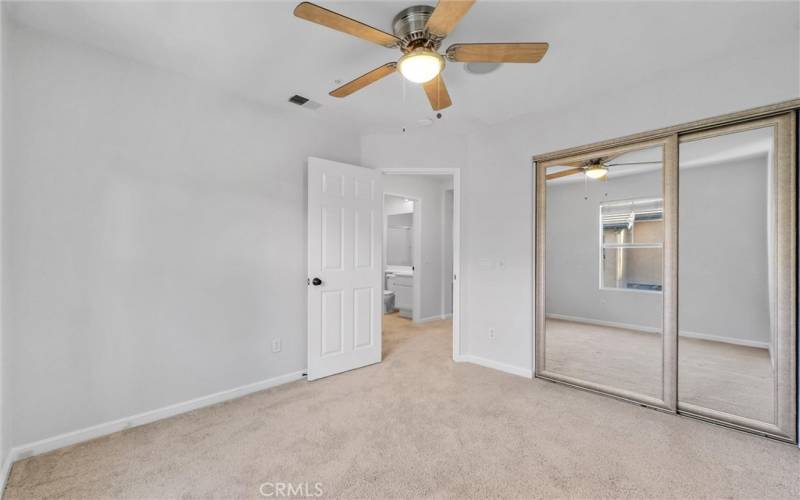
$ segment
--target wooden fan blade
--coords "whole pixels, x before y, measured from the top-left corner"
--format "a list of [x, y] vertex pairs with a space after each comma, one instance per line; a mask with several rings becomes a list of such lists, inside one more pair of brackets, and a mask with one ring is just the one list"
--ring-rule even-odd
[[427, 95], [429, 101], [433, 109], [437, 111], [453, 105], [444, 82], [440, 74], [435, 78], [423, 84], [423, 87]]
[[295, 16], [368, 41], [390, 48], [399, 45], [400, 40], [395, 36], [355, 20], [309, 2], [301, 2], [294, 10]]
[[552, 173], [546, 175], [546, 180], [550, 180], [572, 175], [584, 172], [584, 169], [581, 167], [573, 168]]
[[426, 28], [430, 34], [443, 38], [447, 36], [461, 19], [469, 10], [475, 2], [475, 0], [439, 0], [435, 9], [431, 16], [427, 21]]
[[377, 68], [345, 84], [329, 93], [331, 96], [340, 98], [345, 97], [395, 72], [397, 67], [397, 62], [391, 62]]
[[450, 46], [446, 53], [449, 60], [460, 62], [487, 62], [510, 63], [537, 63], [542, 59], [550, 46], [546, 43], [472, 43], [468, 44], [455, 44]]

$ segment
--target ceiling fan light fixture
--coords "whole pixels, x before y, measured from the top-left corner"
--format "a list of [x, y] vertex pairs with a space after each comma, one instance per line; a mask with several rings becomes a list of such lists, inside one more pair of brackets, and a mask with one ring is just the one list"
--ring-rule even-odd
[[596, 164], [588, 167], [584, 170], [585, 175], [592, 179], [597, 180], [601, 179], [607, 175], [608, 169], [604, 166], [600, 164]]
[[422, 48], [417, 48], [403, 55], [398, 62], [398, 68], [402, 75], [408, 80], [415, 83], [425, 83], [435, 78], [440, 74], [444, 67], [444, 58], [439, 54], [433, 50]]

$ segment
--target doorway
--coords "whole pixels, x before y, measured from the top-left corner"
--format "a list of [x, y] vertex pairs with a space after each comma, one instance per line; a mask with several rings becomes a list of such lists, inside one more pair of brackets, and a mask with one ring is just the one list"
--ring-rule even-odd
[[459, 288], [459, 230], [460, 210], [459, 195], [460, 181], [458, 169], [398, 169], [382, 169], [384, 192], [384, 292], [385, 302], [382, 328], [387, 350], [392, 347], [387, 335], [406, 335], [411, 333], [447, 329], [452, 335], [452, 359], [457, 360], [460, 354]]

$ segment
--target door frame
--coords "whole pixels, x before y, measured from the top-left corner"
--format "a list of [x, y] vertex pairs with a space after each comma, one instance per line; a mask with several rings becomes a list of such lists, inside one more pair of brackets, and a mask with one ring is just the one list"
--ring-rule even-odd
[[[383, 168], [379, 170], [385, 175], [451, 175], [453, 179], [453, 302], [452, 324], [453, 334], [453, 348], [452, 357], [454, 361], [458, 361], [462, 356], [461, 349], [461, 289], [462, 273], [460, 256], [461, 252], [461, 184], [459, 168]], [[414, 292], [415, 308], [418, 308], [418, 288], [415, 284]], [[418, 312], [414, 310], [414, 319], [418, 319]], [[421, 200], [415, 200], [418, 204], [421, 208]], [[420, 249], [421, 256], [421, 245], [417, 245]], [[419, 218], [421, 221], [421, 209]], [[409, 199], [414, 198], [407, 195]], [[384, 268], [382, 260], [382, 269]], [[381, 259], [383, 254], [382, 248]]]

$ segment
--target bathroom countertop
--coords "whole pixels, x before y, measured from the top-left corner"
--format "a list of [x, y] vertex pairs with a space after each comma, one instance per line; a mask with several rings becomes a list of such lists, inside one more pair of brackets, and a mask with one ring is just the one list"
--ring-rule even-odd
[[413, 276], [414, 274], [413, 268], [410, 266], [386, 266], [385, 272], [393, 274], [397, 276]]

